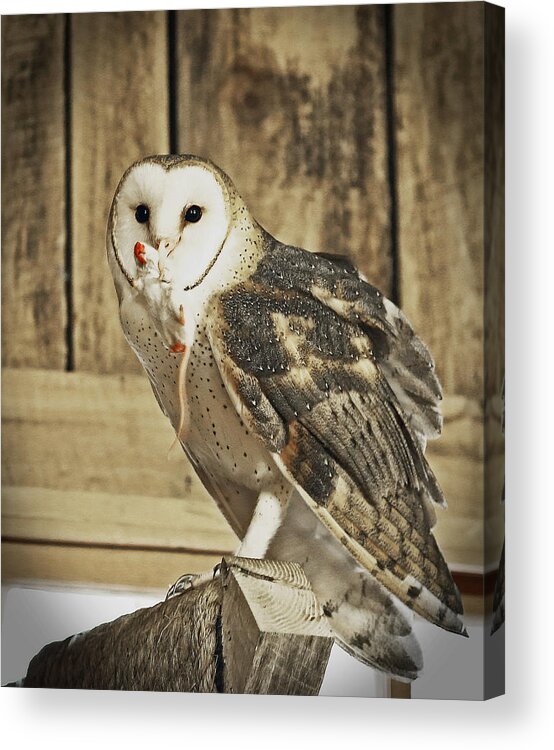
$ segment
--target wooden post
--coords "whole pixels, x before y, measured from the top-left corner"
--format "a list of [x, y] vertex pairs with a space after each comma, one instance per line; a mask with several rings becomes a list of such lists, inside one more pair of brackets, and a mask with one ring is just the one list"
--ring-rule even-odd
[[252, 559], [234, 558], [223, 563], [222, 580], [224, 591], [222, 617], [222, 629], [225, 670], [225, 692], [235, 693], [317, 695], [321, 686], [333, 641], [322, 615], [321, 609], [301, 567], [295, 563]]
[[397, 699], [411, 699], [411, 683], [402, 682], [393, 678], [390, 681], [389, 689], [390, 691], [390, 698]]
[[32, 659], [25, 678], [12, 686], [31, 687], [198, 692], [244, 692], [264, 694], [315, 695], [320, 689], [333, 641], [326, 627], [322, 612], [300, 566], [294, 563], [280, 563], [231, 557], [223, 559], [220, 576], [183, 594], [59, 642], [48, 644]]

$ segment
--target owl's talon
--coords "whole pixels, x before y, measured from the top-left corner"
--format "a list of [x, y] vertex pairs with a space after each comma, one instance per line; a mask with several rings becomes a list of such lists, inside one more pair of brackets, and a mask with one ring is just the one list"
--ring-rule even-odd
[[180, 595], [194, 588], [196, 579], [202, 578], [202, 574], [184, 574], [169, 587], [165, 599], [165, 601]]
[[196, 574], [185, 574], [169, 587], [165, 600], [167, 600], [183, 594], [195, 588], [197, 588], [214, 580], [220, 574], [221, 564], [219, 564], [214, 567], [212, 571]]

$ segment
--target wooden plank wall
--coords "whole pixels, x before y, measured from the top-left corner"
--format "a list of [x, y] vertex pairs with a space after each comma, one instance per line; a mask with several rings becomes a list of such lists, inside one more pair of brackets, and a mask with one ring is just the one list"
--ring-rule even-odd
[[351, 256], [387, 294], [392, 290], [392, 248], [387, 143], [385, 13], [382, 6], [348, 7], [244, 9], [183, 13], [177, 15], [178, 101], [186, 105], [177, 109], [178, 150], [208, 155], [230, 174], [260, 223], [282, 241], [316, 250], [330, 250]]
[[62, 16], [37, 16], [7, 18], [2, 25], [2, 362], [14, 367], [39, 367], [63, 370], [66, 362], [67, 299], [65, 293], [65, 253], [67, 245], [66, 202], [64, 54], [64, 20]]
[[102, 252], [107, 217], [115, 188], [125, 169], [142, 154], [165, 153], [169, 150], [167, 66], [167, 13], [140, 13], [72, 14], [69, 30], [70, 55], [67, 63], [70, 68], [71, 139], [68, 159], [71, 166], [71, 194], [73, 365], [75, 370], [101, 373], [139, 372], [139, 364], [122, 337], [111, 275], [106, 272], [105, 256]]
[[430, 459], [449, 500], [450, 511], [440, 514], [437, 535], [450, 561], [459, 569], [483, 563], [483, 89], [483, 5], [457, 4], [195, 11], [4, 17], [2, 25], [3, 159], [2, 335], [3, 393], [3, 577], [37, 578], [162, 587], [184, 572], [205, 569], [236, 542], [183, 457], [174, 465], [165, 460], [172, 435], [119, 329], [115, 294], [105, 259], [104, 236], [109, 205], [120, 175], [131, 162], [149, 153], [190, 151], [210, 157], [231, 175], [257, 218], [280, 239], [313, 249], [348, 253], [372, 282], [400, 302], [432, 349], [445, 390], [443, 438], [430, 446]]

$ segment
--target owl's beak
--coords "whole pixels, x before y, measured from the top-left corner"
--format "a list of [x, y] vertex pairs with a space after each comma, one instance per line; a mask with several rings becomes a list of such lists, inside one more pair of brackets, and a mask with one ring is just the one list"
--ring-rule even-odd
[[163, 278], [164, 270], [166, 261], [178, 244], [181, 238], [180, 235], [173, 237], [163, 237], [157, 241], [156, 246], [159, 254], [158, 267], [160, 273], [160, 277]]
[[164, 237], [157, 240], [156, 247], [161, 256], [162, 252], [166, 257], [172, 252], [178, 244], [181, 238], [179, 234], [178, 236], [168, 237]]

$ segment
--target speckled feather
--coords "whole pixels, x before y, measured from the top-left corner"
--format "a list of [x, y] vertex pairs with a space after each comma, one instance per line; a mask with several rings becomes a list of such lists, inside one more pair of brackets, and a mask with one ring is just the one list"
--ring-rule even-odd
[[[443, 497], [416, 435], [416, 429], [426, 422], [408, 419], [389, 383], [382, 362], [402, 352], [406, 330], [413, 359], [420, 367], [426, 399], [419, 402], [424, 414], [432, 414], [440, 393], [431, 361], [404, 318], [397, 345], [390, 303], [386, 306], [380, 294], [348, 268], [296, 248], [288, 248], [268, 239], [264, 258], [249, 280], [215, 297], [209, 317], [210, 340], [224, 377], [230, 383], [246, 423], [265, 443], [326, 526], [341, 539], [344, 545], [381, 583], [409, 607], [436, 624], [461, 633], [461, 599], [431, 531], [433, 516], [428, 510], [430, 500], [442, 505]], [[319, 299], [313, 296], [312, 289], [320, 290]], [[333, 299], [333, 310], [324, 300]]]
[[[169, 353], [139, 291], [131, 283], [135, 274], [132, 248], [136, 240], [156, 247], [156, 240], [169, 224], [164, 206], [185, 199], [174, 194], [202, 187], [211, 216], [221, 216], [209, 243], [181, 224], [171, 274], [183, 289], [185, 328], [192, 345], [185, 374], [189, 429], [183, 446], [199, 476], [240, 538], [246, 536], [259, 496], [268, 490], [289, 501], [280, 526], [269, 530], [267, 556], [301, 563], [341, 645], [358, 659], [397, 676], [413, 680], [422, 666], [421, 652], [411, 629], [410, 608], [444, 628], [462, 633], [460, 597], [433, 536], [434, 506], [445, 502], [424, 454], [426, 440], [440, 433], [440, 390], [431, 357], [401, 312], [361, 277], [347, 260], [282, 245], [256, 224], [228, 177], [215, 166], [196, 157], [150, 157], [130, 168], [122, 179], [113, 203], [108, 230], [108, 257], [120, 303], [120, 315], [125, 336], [146, 371], [159, 404], [177, 431], [181, 421], [179, 393], [179, 359]], [[150, 199], [160, 203], [150, 225], [139, 227], [132, 216], [137, 202]]]

